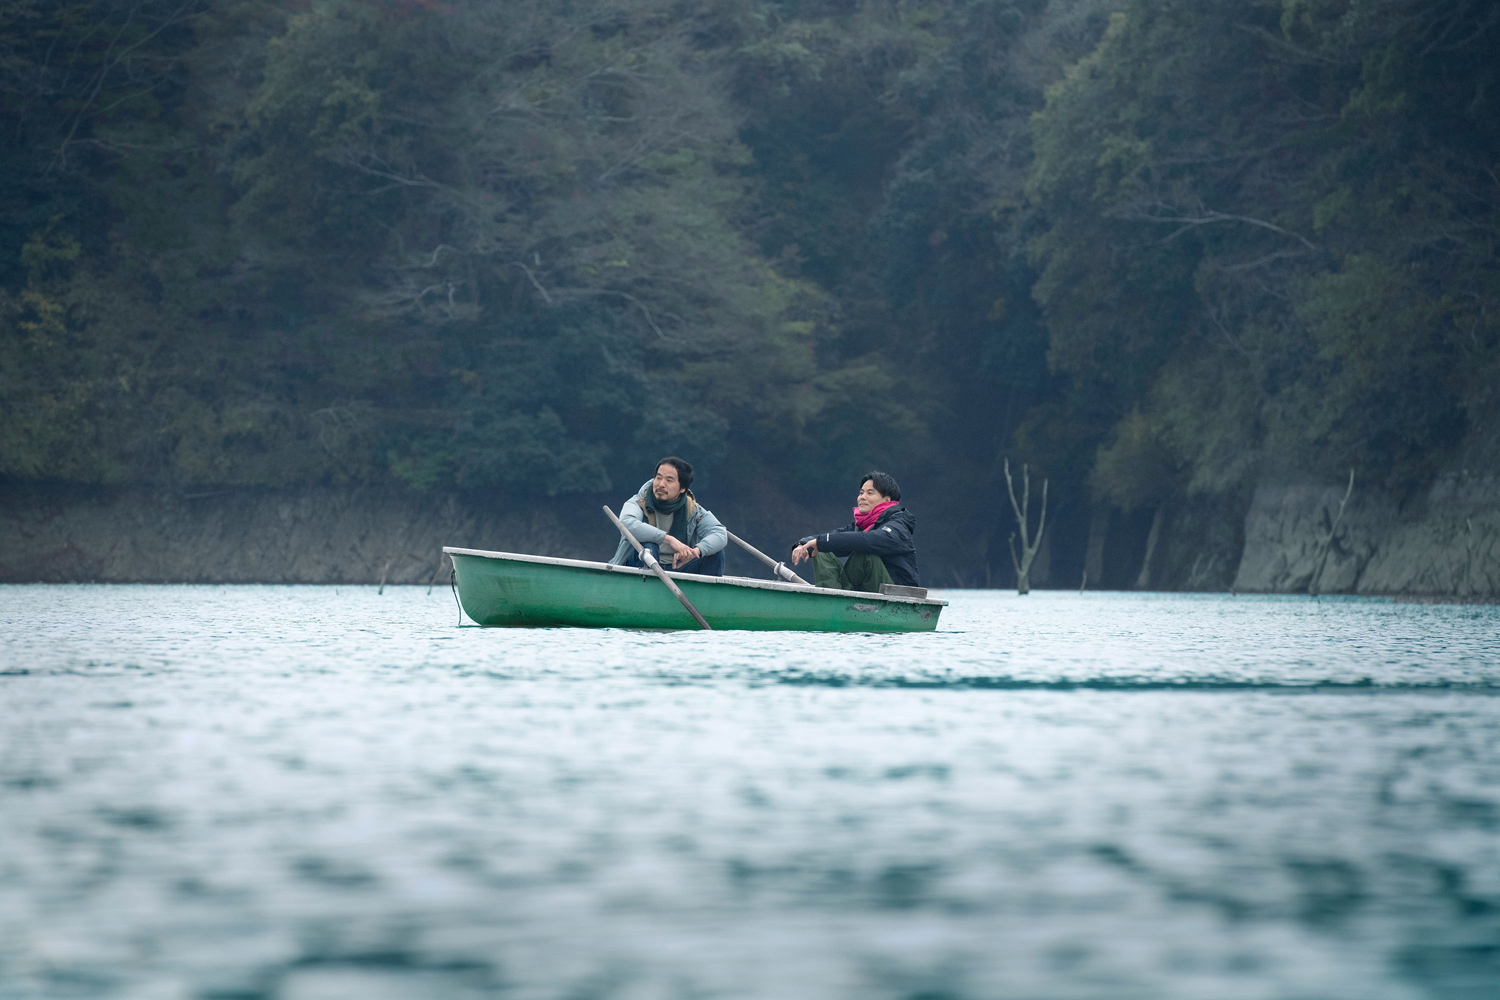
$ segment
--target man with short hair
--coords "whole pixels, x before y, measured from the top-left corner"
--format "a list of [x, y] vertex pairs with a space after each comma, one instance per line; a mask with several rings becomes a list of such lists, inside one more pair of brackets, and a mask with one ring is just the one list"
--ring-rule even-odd
[[[669, 456], [658, 461], [655, 477], [645, 483], [620, 511], [620, 519], [633, 536], [661, 562], [663, 550], [671, 553], [670, 568], [677, 572], [714, 576], [723, 576], [724, 552], [728, 539], [728, 532], [707, 509], [698, 504], [690, 488], [693, 478], [693, 465], [680, 458]], [[641, 557], [622, 536], [610, 564], [642, 567]]]
[[[852, 524], [834, 531], [804, 538], [792, 551], [793, 565], [808, 559], [813, 561], [816, 586], [837, 589], [878, 593], [882, 584], [921, 587], [914, 546], [915, 516], [899, 504], [901, 492], [895, 479], [884, 472], [872, 471], [861, 478]], [[847, 557], [841, 564], [838, 555]]]

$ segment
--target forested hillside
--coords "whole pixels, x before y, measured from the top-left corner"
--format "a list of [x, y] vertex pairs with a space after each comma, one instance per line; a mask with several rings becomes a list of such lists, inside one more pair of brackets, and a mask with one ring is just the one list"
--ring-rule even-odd
[[726, 491], [759, 479], [792, 499], [852, 493], [851, 476], [877, 464], [912, 485], [934, 537], [961, 538], [966, 581], [1009, 572], [1003, 459], [1050, 478], [1053, 521], [1075, 587], [1092, 504], [1148, 514], [1164, 504], [1239, 502], [1256, 482], [1344, 479], [1414, 497], [1442, 467], [1497, 432], [1500, 388], [1500, 3], [1474, 0], [807, 0], [16, 0], [0, 6], [0, 478], [195, 488], [399, 483], [412, 491], [466, 491], [526, 502], [633, 487], [656, 456], [683, 453]]

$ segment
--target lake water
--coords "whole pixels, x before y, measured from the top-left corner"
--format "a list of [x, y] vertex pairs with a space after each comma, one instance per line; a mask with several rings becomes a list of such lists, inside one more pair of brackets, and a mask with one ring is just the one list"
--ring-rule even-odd
[[952, 592], [937, 634], [887, 636], [459, 628], [451, 594], [417, 588], [0, 586], [0, 998], [183, 998], [264, 1000], [767, 998], [771, 1000], [1113, 1000], [1483, 998], [1500, 997], [1500, 607], [1424, 606], [1373, 600], [1119, 594]]

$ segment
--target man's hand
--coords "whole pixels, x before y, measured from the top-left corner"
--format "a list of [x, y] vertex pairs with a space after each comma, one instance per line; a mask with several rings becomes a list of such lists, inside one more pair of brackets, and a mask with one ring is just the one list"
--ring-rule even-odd
[[797, 565], [806, 560], [810, 560], [817, 552], [817, 543], [815, 538], [809, 540], [805, 543], [797, 546], [792, 550], [792, 561], [793, 565]]
[[671, 549], [673, 554], [672, 563], [672, 568], [676, 569], [694, 559], [701, 557], [701, 549], [696, 547], [689, 547], [671, 535], [666, 535], [663, 540], [662, 545]]

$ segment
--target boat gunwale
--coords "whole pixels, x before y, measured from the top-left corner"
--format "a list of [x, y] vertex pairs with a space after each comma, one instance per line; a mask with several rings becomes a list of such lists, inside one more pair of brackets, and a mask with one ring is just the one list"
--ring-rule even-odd
[[[925, 606], [946, 607], [949, 602], [932, 598], [919, 598], [809, 586], [800, 586], [780, 581], [729, 576], [719, 577], [680, 573], [668, 570], [667, 575], [675, 580], [688, 582], [737, 586], [804, 594], [813, 594]], [[654, 576], [646, 569], [593, 561], [580, 560], [489, 550], [479, 550], [444, 545], [442, 553], [585, 569], [600, 570], [638, 576]]]

